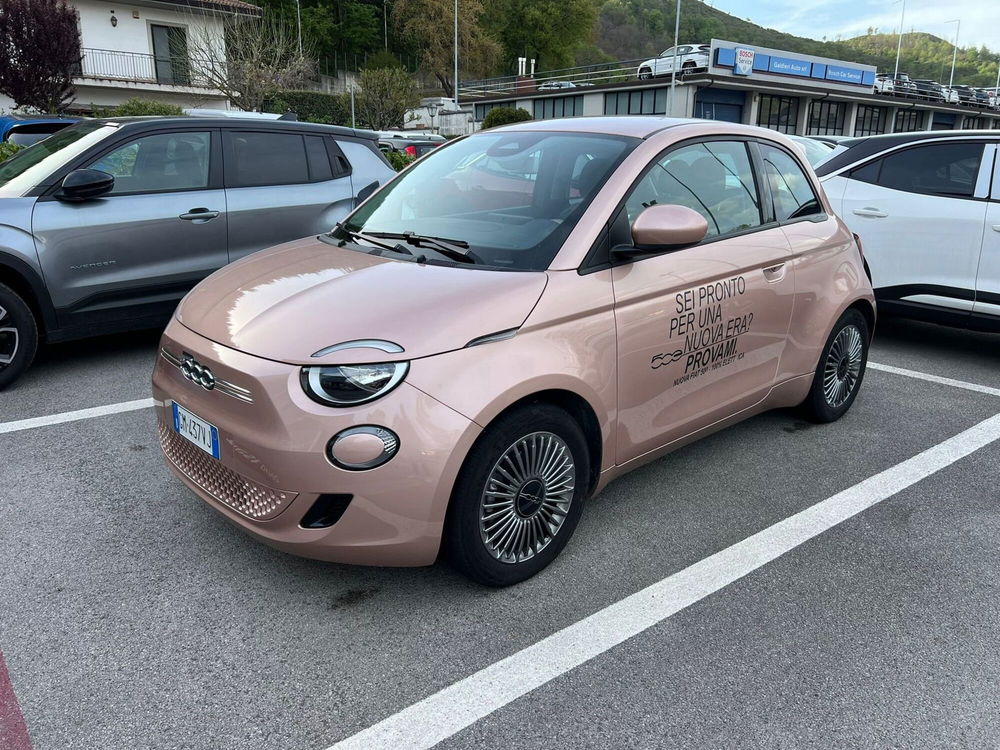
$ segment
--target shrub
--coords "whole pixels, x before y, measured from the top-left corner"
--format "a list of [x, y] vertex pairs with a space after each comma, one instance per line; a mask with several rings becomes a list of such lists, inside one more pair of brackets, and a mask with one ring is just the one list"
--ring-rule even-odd
[[269, 112], [283, 114], [288, 111], [295, 112], [302, 121], [339, 125], [350, 125], [350, 107], [349, 94], [332, 94], [318, 91], [304, 90], [284, 90], [265, 102], [264, 109]]
[[105, 113], [110, 117], [155, 116], [173, 116], [184, 115], [181, 106], [133, 97]]
[[488, 112], [484, 118], [482, 124], [482, 129], [486, 129], [514, 123], [518, 122], [529, 121], [533, 119], [532, 115], [526, 110], [522, 108], [495, 107]]
[[12, 156], [19, 151], [22, 147], [16, 144], [7, 142], [0, 143], [0, 162], [4, 161]]
[[386, 156], [391, 165], [397, 172], [401, 171], [415, 161], [415, 157], [404, 152], [396, 151], [389, 151]]

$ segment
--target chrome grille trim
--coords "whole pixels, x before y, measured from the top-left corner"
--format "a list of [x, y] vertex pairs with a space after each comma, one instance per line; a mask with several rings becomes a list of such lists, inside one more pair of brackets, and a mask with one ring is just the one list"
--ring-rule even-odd
[[158, 424], [159, 438], [164, 455], [181, 474], [219, 503], [252, 520], [265, 521], [275, 517], [294, 501], [298, 493], [277, 490], [250, 480], [225, 466], [176, 433], [173, 429], [160, 420]]
[[[236, 385], [230, 382], [216, 378], [213, 389], [246, 403], [254, 403], [252, 392], [248, 389]], [[178, 357], [164, 348], [160, 348], [160, 354], [163, 359], [170, 364], [180, 370], [182, 365], [182, 359]]]

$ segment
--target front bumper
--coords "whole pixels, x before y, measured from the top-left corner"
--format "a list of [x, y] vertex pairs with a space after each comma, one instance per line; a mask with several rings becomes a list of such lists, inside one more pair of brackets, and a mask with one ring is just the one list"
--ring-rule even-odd
[[[152, 378], [161, 440], [169, 467], [190, 489], [229, 520], [259, 540], [292, 554], [337, 562], [380, 565], [425, 565], [436, 560], [451, 489], [465, 456], [482, 428], [406, 382], [381, 399], [358, 407], [339, 409], [316, 404], [304, 394], [299, 383], [299, 367], [251, 356], [205, 339], [173, 320], [162, 337], [161, 348], [172, 355], [188, 354], [212, 370], [214, 377], [249, 392], [250, 402], [218, 388], [208, 390], [184, 378], [179, 368], [166, 357], [159, 355]], [[342, 430], [359, 425], [386, 426], [399, 436], [399, 452], [383, 466], [361, 472], [334, 467], [324, 452], [329, 439]], [[172, 401], [219, 428], [219, 459], [215, 459], [180, 438], [173, 430]], [[321, 494], [352, 495], [348, 508], [336, 523], [326, 528], [304, 528], [300, 522]]]

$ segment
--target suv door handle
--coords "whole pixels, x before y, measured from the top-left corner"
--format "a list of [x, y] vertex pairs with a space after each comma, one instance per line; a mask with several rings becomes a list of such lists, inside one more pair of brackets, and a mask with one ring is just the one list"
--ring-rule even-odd
[[766, 281], [771, 282], [775, 282], [779, 281], [784, 277], [785, 271], [785, 263], [780, 263], [776, 265], [762, 269]]
[[180, 215], [178, 218], [183, 220], [190, 221], [206, 222], [219, 216], [221, 212], [202, 207], [201, 207], [192, 209], [188, 212]]
[[992, 224], [992, 229], [997, 232], [1000, 232], [1000, 224], [994, 224], [993, 226]]
[[881, 218], [888, 217], [887, 213], [876, 208], [872, 207], [867, 207], [860, 209], [854, 209], [853, 212], [856, 215], [866, 217]]

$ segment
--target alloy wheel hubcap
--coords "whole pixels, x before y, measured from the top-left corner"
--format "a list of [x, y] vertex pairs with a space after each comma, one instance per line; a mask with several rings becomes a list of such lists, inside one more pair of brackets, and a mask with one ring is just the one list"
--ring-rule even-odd
[[480, 505], [480, 530], [483, 543], [494, 558], [505, 563], [520, 563], [533, 557], [543, 550], [558, 534], [568, 514], [575, 490], [575, 463], [568, 445], [557, 435], [547, 432], [535, 432], [520, 438], [506, 450], [496, 463], [487, 478]]
[[836, 337], [828, 353], [824, 369], [823, 382], [824, 396], [828, 405], [834, 408], [842, 406], [852, 394], [859, 380], [863, 355], [863, 339], [860, 331], [856, 326], [850, 325], [843, 328]]
[[18, 331], [6, 309], [0, 306], [0, 369], [2, 369], [12, 362], [17, 353], [19, 344], [19, 336]]

